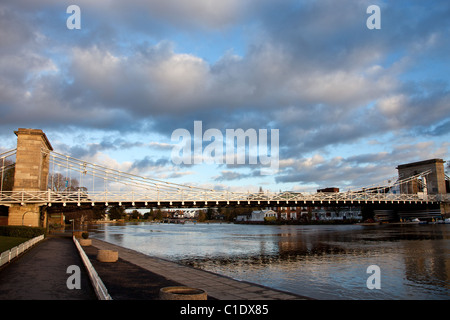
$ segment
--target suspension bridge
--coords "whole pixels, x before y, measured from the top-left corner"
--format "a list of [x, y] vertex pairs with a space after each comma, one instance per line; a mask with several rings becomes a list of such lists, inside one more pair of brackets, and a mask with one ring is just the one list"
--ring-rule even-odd
[[16, 221], [23, 220], [26, 213], [30, 212], [29, 216], [42, 214], [42, 207], [67, 206], [123, 205], [136, 207], [143, 206], [237, 206], [241, 205], [268, 206], [323, 205], [397, 204], [410, 205], [424, 204], [438, 205], [449, 202], [450, 197], [446, 189], [449, 177], [444, 174], [442, 159], [435, 159], [427, 166], [420, 165], [412, 173], [402, 174], [399, 167], [399, 175], [379, 184], [342, 192], [312, 192], [308, 193], [287, 191], [281, 192], [236, 192], [225, 190], [217, 190], [174, 183], [137, 175], [110, 168], [56, 152], [42, 131], [35, 129], [20, 129], [15, 132], [18, 138], [17, 148], [0, 154], [0, 205], [9, 207], [10, 224], [14, 224], [12, 216], [17, 215]]

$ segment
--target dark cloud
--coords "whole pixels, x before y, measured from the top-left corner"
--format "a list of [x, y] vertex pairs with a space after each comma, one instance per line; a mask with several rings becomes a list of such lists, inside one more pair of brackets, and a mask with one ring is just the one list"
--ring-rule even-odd
[[221, 171], [220, 175], [214, 178], [216, 179], [213, 180], [221, 182], [222, 181], [239, 180], [241, 179], [250, 177], [252, 175], [246, 174], [244, 174], [233, 171]]
[[[145, 144], [141, 142], [136, 142], [128, 141], [122, 138], [118, 138], [113, 136], [105, 136], [101, 141], [97, 143], [89, 142], [85, 144], [80, 144], [76, 143], [72, 145], [68, 145], [64, 143], [57, 143], [53, 146], [59, 151], [57, 152], [63, 153], [75, 158], [82, 159], [88, 157], [94, 157], [97, 153], [105, 151], [113, 151], [118, 150], [125, 151], [132, 148], [139, 147], [145, 147]], [[84, 141], [86, 138], [79, 137], [80, 140]], [[78, 139], [73, 139], [76, 141]]]
[[144, 158], [139, 160], [134, 161], [131, 167], [131, 170], [138, 169], [136, 170], [144, 171], [148, 169], [150, 167], [158, 167], [165, 166], [171, 164], [171, 160], [163, 158], [154, 160], [148, 156]]

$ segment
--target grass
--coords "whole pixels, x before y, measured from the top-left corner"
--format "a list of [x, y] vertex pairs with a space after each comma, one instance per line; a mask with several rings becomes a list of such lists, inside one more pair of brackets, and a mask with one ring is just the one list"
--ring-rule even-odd
[[1, 253], [10, 249], [20, 244], [21, 243], [25, 242], [30, 239], [25, 238], [13, 237], [4, 236], [0, 236], [0, 253]]

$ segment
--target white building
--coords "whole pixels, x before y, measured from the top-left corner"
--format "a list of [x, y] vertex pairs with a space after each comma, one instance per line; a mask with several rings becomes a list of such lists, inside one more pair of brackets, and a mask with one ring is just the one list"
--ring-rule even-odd
[[174, 213], [174, 217], [175, 219], [175, 215], [179, 218], [197, 218], [200, 212], [205, 212], [209, 209], [205, 208], [167, 208], [162, 210], [170, 213]]
[[276, 212], [272, 210], [263, 210], [259, 211], [254, 211], [250, 214], [239, 215], [235, 218], [237, 222], [242, 222], [246, 221], [251, 222], [264, 222], [265, 217], [275, 217], [276, 219], [277, 215]]

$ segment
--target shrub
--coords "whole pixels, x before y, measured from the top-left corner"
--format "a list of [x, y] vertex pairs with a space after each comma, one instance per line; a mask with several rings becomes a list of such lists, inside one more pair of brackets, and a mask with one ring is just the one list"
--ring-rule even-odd
[[87, 232], [83, 232], [81, 235], [83, 239], [88, 239], [89, 235], [89, 233]]
[[46, 233], [46, 229], [44, 228], [39, 227], [17, 226], [0, 226], [0, 235], [14, 237], [29, 238], [33, 238], [43, 234], [45, 235]]

